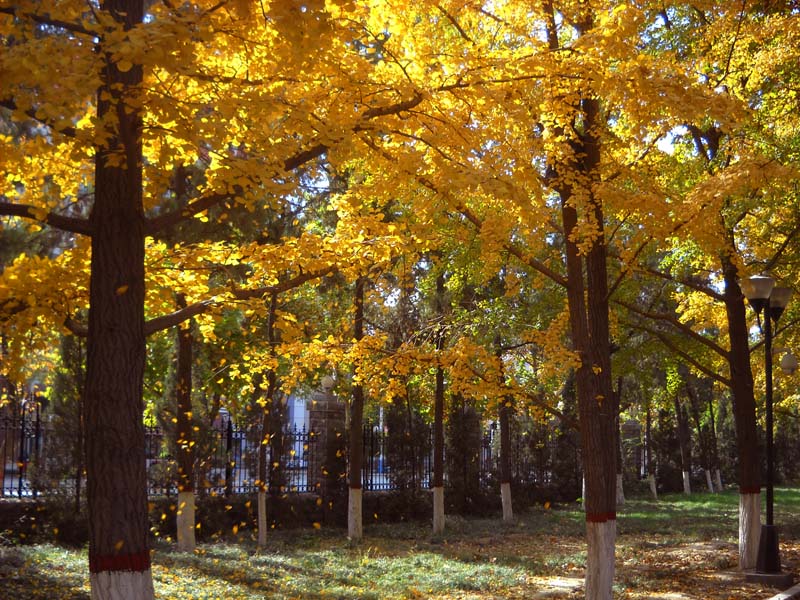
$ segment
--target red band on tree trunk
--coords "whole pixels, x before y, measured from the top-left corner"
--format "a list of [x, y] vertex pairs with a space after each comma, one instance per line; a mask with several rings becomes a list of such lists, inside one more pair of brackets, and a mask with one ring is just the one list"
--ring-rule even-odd
[[145, 550], [141, 552], [133, 554], [122, 554], [106, 556], [89, 555], [89, 567], [91, 573], [96, 573], [112, 571], [123, 571], [142, 572], [150, 569], [151, 563], [149, 550]]
[[739, 494], [760, 494], [761, 489], [760, 486], [739, 486]]
[[590, 513], [586, 512], [586, 521], [592, 523], [603, 523], [608, 521], [612, 521], [616, 519], [616, 512], [600, 513]]

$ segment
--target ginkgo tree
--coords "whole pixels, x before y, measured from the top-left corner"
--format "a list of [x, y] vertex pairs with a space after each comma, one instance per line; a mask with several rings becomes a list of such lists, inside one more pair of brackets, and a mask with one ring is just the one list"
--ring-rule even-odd
[[[80, 2], [18, 3], [0, 9], [0, 33], [4, 42], [2, 106], [16, 119], [37, 121], [32, 135], [21, 141], [4, 140], [3, 170], [11, 176], [4, 178], [0, 213], [38, 221], [91, 238], [87, 364], [86, 407], [88, 491], [91, 526], [89, 558], [93, 598], [153, 597], [145, 493], [142, 381], [145, 353], [145, 237], [158, 235], [181, 220], [199, 216], [213, 206], [245, 207], [292, 190], [291, 171], [310, 163], [378, 117], [391, 117], [421, 102], [422, 97], [414, 87], [384, 72], [378, 80], [370, 78], [375, 66], [353, 42], [365, 36], [359, 22], [344, 18], [338, 5], [275, 3], [264, 10], [256, 3], [173, 5], [169, 2], [147, 6], [141, 0], [111, 0], [89, 8]], [[205, 178], [189, 197], [180, 193], [179, 167], [199, 157], [210, 162]], [[58, 208], [88, 190], [92, 197], [89, 218], [73, 217]], [[192, 305], [169, 319], [155, 322], [149, 329], [175, 323], [199, 310]], [[313, 61], [303, 48], [313, 38], [316, 52]], [[264, 23], [253, 29], [254, 18]]]

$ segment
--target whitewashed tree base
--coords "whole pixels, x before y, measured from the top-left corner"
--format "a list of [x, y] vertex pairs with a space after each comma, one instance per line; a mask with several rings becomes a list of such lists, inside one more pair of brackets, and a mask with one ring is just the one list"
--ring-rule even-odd
[[196, 547], [195, 530], [196, 521], [195, 516], [195, 498], [193, 492], [179, 492], [178, 496], [177, 525], [177, 549], [181, 552], [194, 552]]
[[361, 541], [363, 537], [362, 512], [362, 489], [358, 488], [349, 488], [348, 507], [348, 538], [352, 541]]
[[721, 473], [719, 469], [716, 469], [715, 474], [715, 483], [716, 489], [719, 493], [723, 491], [723, 486], [721, 477]]
[[105, 571], [90, 574], [91, 600], [153, 600], [155, 596], [151, 569], [144, 571], [135, 572], [131, 571]]
[[257, 517], [258, 519], [257, 524], [258, 538], [257, 543], [259, 547], [264, 547], [267, 543], [268, 524], [267, 515], [266, 491], [260, 490], [257, 495]]
[[740, 493], [739, 500], [739, 568], [743, 570], [755, 569], [756, 565], [761, 528], [760, 511], [760, 493]]
[[714, 493], [714, 487], [710, 470], [706, 469], [705, 471], [706, 479], [707, 486], [710, 493]]
[[683, 479], [683, 486], [684, 494], [689, 495], [691, 494], [691, 490], [690, 475], [688, 471], [682, 471]]
[[616, 474], [616, 505], [620, 506], [625, 504], [624, 488], [623, 481], [623, 474]]
[[590, 600], [613, 600], [612, 586], [614, 581], [615, 557], [616, 520], [609, 520], [601, 523], [587, 522], [587, 557], [585, 587], [585, 599]]
[[654, 500], [658, 500], [657, 486], [656, 481], [655, 475], [651, 474], [647, 477], [650, 490]]
[[501, 497], [503, 517], [503, 522], [509, 522], [513, 521], [513, 514], [511, 490], [511, 486], [509, 482], [501, 483], [500, 489], [501, 491]]
[[436, 535], [444, 533], [445, 522], [444, 499], [444, 487], [433, 487], [433, 534]]

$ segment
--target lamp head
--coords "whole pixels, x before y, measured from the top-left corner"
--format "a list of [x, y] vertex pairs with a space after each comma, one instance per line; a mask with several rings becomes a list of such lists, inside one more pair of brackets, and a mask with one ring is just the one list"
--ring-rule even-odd
[[780, 367], [783, 373], [787, 375], [792, 375], [797, 371], [798, 367], [798, 360], [795, 356], [791, 351], [787, 351], [782, 357], [780, 361]]
[[783, 312], [789, 301], [793, 293], [792, 289], [785, 287], [774, 287], [769, 297], [769, 307], [770, 315], [774, 321], [777, 321]]
[[757, 314], [760, 314], [763, 308], [767, 305], [773, 288], [775, 284], [775, 280], [771, 277], [763, 275], [757, 275], [741, 280], [740, 285], [742, 291]]

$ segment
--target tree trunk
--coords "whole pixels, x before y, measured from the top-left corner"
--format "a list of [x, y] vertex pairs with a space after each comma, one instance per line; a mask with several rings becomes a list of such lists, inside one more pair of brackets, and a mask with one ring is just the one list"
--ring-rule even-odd
[[[138, 65], [122, 73], [110, 54], [104, 54], [105, 65], [97, 103], [97, 120], [101, 128], [109, 127], [108, 121], [115, 123], [116, 132], [98, 132], [99, 136], [111, 135], [107, 145], [95, 149], [95, 198], [90, 217], [92, 236], [85, 409], [86, 413], [87, 494], [89, 514], [89, 561], [92, 599], [98, 600], [134, 598], [144, 600], [154, 597], [149, 551], [143, 415], [143, 374], [146, 354], [144, 324], [144, 219], [142, 199], [141, 113], [127, 99], [142, 81], [142, 68]], [[143, 21], [143, 0], [107, 0], [101, 8], [128, 29]], [[124, 153], [124, 165], [112, 166], [120, 146]]]
[[652, 450], [652, 439], [651, 435], [652, 423], [651, 412], [648, 404], [646, 417], [645, 436], [645, 459], [647, 470], [647, 480], [654, 500], [658, 500], [656, 479], [655, 476], [655, 465], [653, 461]]
[[[363, 388], [359, 381], [360, 374], [358, 362], [354, 365], [352, 399], [349, 427], [349, 448], [350, 452], [349, 469], [348, 526], [348, 538], [353, 541], [360, 541], [363, 537], [362, 512], [362, 497], [363, 417], [364, 399]], [[363, 339], [364, 305], [364, 296], [365, 278], [360, 276], [356, 282], [354, 298], [355, 315], [354, 320], [354, 339], [358, 342]]]
[[[503, 522], [513, 522], [513, 511], [511, 491], [511, 451], [510, 428], [510, 416], [513, 410], [513, 396], [507, 396], [500, 399], [499, 417], [500, 433], [500, 483], [502, 514]], [[502, 364], [502, 353], [499, 336], [495, 341], [497, 358], [500, 366], [499, 383], [501, 387], [505, 384], [505, 379]]]
[[616, 502], [617, 506], [621, 506], [625, 504], [623, 473], [623, 460], [622, 447], [621, 424], [620, 416], [621, 408], [622, 378], [619, 376], [614, 397], [615, 427], [615, 448], [616, 470]]
[[501, 498], [503, 519], [504, 523], [513, 521], [513, 514], [511, 490], [511, 462], [510, 458], [511, 450], [509, 414], [513, 409], [511, 405], [512, 399], [509, 397], [503, 399], [499, 414], [500, 428], [500, 472]]
[[[584, 198], [588, 197], [587, 216], [598, 230], [585, 257], [586, 276], [584, 281], [583, 253], [578, 248], [575, 237], [578, 219], [571, 187], [563, 183], [559, 189], [566, 246], [567, 288], [572, 344], [581, 361], [576, 374], [582, 451], [586, 484], [585, 511], [587, 538], [586, 597], [596, 600], [611, 599], [614, 574], [616, 516], [615, 413], [612, 387], [606, 249], [603, 226], [604, 218], [599, 200], [588, 190], [582, 190]], [[599, 102], [594, 98], [582, 100], [581, 107], [585, 120], [578, 153], [582, 154], [582, 163], [576, 167], [591, 180], [593, 170], [599, 163], [599, 146], [593, 130], [598, 126]]]
[[687, 381], [686, 386], [687, 394], [689, 398], [689, 404], [696, 431], [701, 453], [701, 459], [706, 479], [707, 486], [709, 493], [714, 493], [714, 487], [712, 479], [711, 464], [710, 464], [708, 436], [705, 429], [702, 426], [700, 416], [699, 400], [698, 396], [699, 392], [691, 382]]
[[[194, 459], [193, 427], [191, 398], [192, 390], [192, 336], [191, 321], [178, 327], [177, 390], [177, 412], [176, 437], [178, 473], [177, 545], [180, 552], [193, 552], [196, 546], [195, 537]], [[184, 308], [186, 304], [185, 297], [180, 293], [178, 300], [179, 308]]]
[[690, 474], [691, 468], [691, 447], [690, 430], [687, 415], [676, 393], [674, 397], [674, 402], [677, 426], [677, 433], [680, 451], [683, 480], [684, 493], [688, 495], [691, 494]]
[[760, 472], [754, 391], [752, 373], [750, 365], [749, 338], [743, 295], [739, 286], [737, 268], [728, 255], [723, 255], [721, 259], [725, 284], [724, 294], [730, 342], [729, 362], [739, 467], [738, 471], [740, 500], [739, 527], [739, 568], [752, 570], [756, 565], [760, 527]]
[[721, 477], [718, 444], [716, 431], [715, 416], [713, 404], [713, 393], [708, 393], [708, 400], [709, 422], [709, 440], [711, 461], [711, 465], [714, 472], [714, 484], [717, 492], [723, 492], [723, 487]]
[[[269, 527], [267, 511], [267, 497], [268, 483], [273, 486], [273, 480], [274, 446], [271, 439], [272, 431], [272, 420], [271, 415], [275, 402], [277, 383], [277, 375], [274, 369], [268, 372], [267, 377], [268, 381], [266, 396], [262, 410], [261, 437], [258, 456], [259, 471], [258, 477], [257, 514], [257, 543], [260, 548], [266, 546]], [[270, 354], [274, 357], [276, 353], [275, 345], [276, 345], [274, 326], [277, 308], [277, 293], [271, 293], [267, 324], [267, 338]], [[257, 390], [261, 383], [261, 376], [255, 381]], [[268, 460], [268, 446], [270, 451]]]
[[[444, 532], [445, 523], [443, 478], [444, 470], [444, 372], [440, 362], [436, 368], [435, 383], [434, 408], [434, 445], [433, 468], [433, 535], [440, 535]], [[437, 299], [437, 310], [439, 317], [443, 320], [444, 306], [444, 275], [440, 274], [436, 279]], [[444, 334], [441, 323], [436, 334], [436, 347], [440, 354], [444, 346]]]

